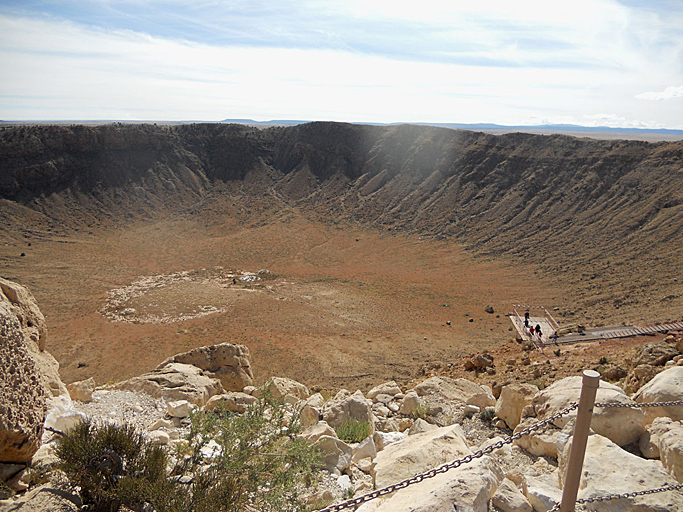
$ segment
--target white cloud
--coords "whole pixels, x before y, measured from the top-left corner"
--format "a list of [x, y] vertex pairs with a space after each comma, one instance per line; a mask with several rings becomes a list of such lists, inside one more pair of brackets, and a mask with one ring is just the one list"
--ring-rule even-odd
[[[615, 126], [660, 126], [683, 128], [683, 105], [638, 101], [634, 97], [643, 90], [656, 90], [660, 84], [683, 82], [677, 59], [683, 50], [683, 38], [671, 37], [673, 22], [650, 12], [638, 13], [609, 0], [579, 0], [570, 7], [528, 2], [480, 2], [476, 3], [424, 1], [424, 6], [397, 0], [389, 2], [328, 3], [306, 4], [306, 19], [278, 18], [279, 4], [270, 10], [261, 2], [265, 20], [255, 15], [244, 25], [240, 25], [252, 10], [244, 8], [229, 29], [230, 38], [180, 38], [135, 28], [104, 28], [93, 23], [71, 22], [58, 17], [0, 15], [0, 64], [4, 74], [0, 86], [0, 119], [79, 119], [216, 120], [228, 118], [337, 120], [391, 122], [492, 122], [500, 124], [533, 124], [534, 120]], [[280, 33], [285, 40], [298, 30], [307, 31], [299, 41], [275, 44]], [[314, 39], [319, 28], [327, 42], [339, 40], [339, 44], [317, 44], [323, 39]], [[231, 17], [224, 11], [215, 25], [229, 24]], [[234, 35], [252, 31], [253, 38], [239, 42]], [[194, 26], [204, 27], [208, 17], [204, 11]], [[141, 11], [141, 19], [154, 16]], [[154, 4], [140, 1], [140, 8]]]
[[645, 92], [634, 96], [638, 99], [654, 101], [663, 100], [668, 100], [676, 98], [683, 97], [683, 86], [671, 86], [660, 92]]

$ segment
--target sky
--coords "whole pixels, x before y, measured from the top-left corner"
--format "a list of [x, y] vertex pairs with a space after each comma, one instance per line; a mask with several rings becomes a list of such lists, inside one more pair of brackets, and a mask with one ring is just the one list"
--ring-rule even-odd
[[244, 119], [292, 119], [360, 122], [493, 123], [505, 125], [571, 124], [614, 127], [683, 129], [683, 3], [679, 0], [467, 0], [344, 0], [0, 0], [0, 120], [137, 120], [162, 121]]

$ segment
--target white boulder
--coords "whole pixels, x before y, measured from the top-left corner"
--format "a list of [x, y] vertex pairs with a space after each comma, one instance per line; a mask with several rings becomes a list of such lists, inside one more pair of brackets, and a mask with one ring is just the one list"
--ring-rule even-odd
[[533, 509], [530, 503], [513, 482], [506, 477], [497, 488], [491, 500], [492, 505], [498, 508], [504, 512], [532, 512]]
[[504, 386], [501, 390], [501, 393], [495, 405], [495, 415], [505, 421], [509, 428], [513, 429], [519, 424], [523, 408], [532, 403], [533, 397], [537, 394], [539, 390], [537, 386], [530, 384], [524, 384], [515, 383]]
[[[605, 436], [620, 446], [624, 446], [638, 441], [645, 429], [645, 418], [641, 410], [625, 407], [595, 407], [592, 417], [591, 427], [595, 433]], [[536, 417], [541, 420], [557, 412], [571, 403], [579, 401], [582, 385], [582, 376], [571, 376], [556, 382], [536, 395], [532, 401]], [[602, 403], [612, 405], [636, 405], [622, 389], [610, 383], [601, 381], [595, 399], [596, 403]], [[562, 428], [577, 415], [576, 409], [570, 413], [554, 421], [555, 426]]]
[[[649, 437], [649, 444], [654, 445], [654, 450], [650, 454], [660, 458], [662, 463], [667, 471], [679, 482], [683, 483], [683, 425], [678, 421], [671, 420], [670, 418], [661, 417], [656, 418], [642, 438]], [[645, 452], [644, 451], [641, 444], [641, 452]], [[642, 453], [647, 457], [649, 453]]]
[[[582, 499], [613, 494], [632, 493], [678, 484], [673, 478], [666, 473], [658, 461], [647, 460], [627, 452], [605, 437], [598, 435], [590, 435], [588, 439], [581, 478], [578, 498]], [[676, 510], [683, 510], [683, 494], [676, 492], [664, 492], [654, 494], [624, 498], [592, 504], [592, 510], [599, 512], [668, 512]], [[560, 485], [563, 486], [572, 443], [568, 442], [558, 460]]]
[[465, 435], [460, 425], [439, 428], [435, 430], [409, 436], [402, 440], [384, 447], [378, 454], [375, 460], [376, 464], [373, 475], [376, 488], [380, 488], [399, 481], [451, 461], [457, 458], [471, 453], [466, 441]]
[[[640, 389], [633, 397], [634, 401], [638, 403], [652, 403], [668, 401], [683, 401], [683, 366], [675, 366], [662, 372], [657, 375]], [[643, 408], [645, 415], [645, 420], [648, 424], [658, 417], [667, 417], [677, 420], [683, 420], [683, 405], [676, 405], [665, 407], [649, 407]]]

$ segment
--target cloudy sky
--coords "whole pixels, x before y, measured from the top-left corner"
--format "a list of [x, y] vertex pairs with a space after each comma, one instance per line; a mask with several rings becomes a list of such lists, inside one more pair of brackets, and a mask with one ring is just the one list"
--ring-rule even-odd
[[679, 0], [515, 0], [346, 0], [0, 0], [0, 120], [221, 120], [226, 118], [327, 120], [369, 122], [445, 122], [520, 125], [558, 123], [605, 126], [683, 129], [683, 3]]

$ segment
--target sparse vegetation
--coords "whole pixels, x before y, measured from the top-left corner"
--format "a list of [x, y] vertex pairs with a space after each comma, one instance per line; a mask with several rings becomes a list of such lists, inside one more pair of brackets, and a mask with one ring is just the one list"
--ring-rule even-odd
[[412, 415], [415, 419], [419, 418], [424, 420], [425, 419], [430, 416], [433, 412], [431, 408], [427, 406], [420, 404], [415, 408], [415, 409], [412, 414]]
[[84, 504], [89, 505], [99, 512], [117, 512], [122, 504], [130, 508], [137, 508], [148, 502], [158, 511], [173, 510], [182, 510], [174, 506], [174, 501], [183, 499], [176, 490], [175, 484], [166, 478], [166, 469], [168, 462], [168, 454], [162, 446], [150, 443], [130, 426], [111, 424], [101, 425], [88, 421], [79, 424], [60, 440], [55, 452], [60, 461], [59, 467], [74, 487], [78, 487]]
[[[198, 412], [191, 416], [192, 426], [187, 440], [176, 453], [177, 463], [172, 465], [166, 447], [148, 441], [130, 426], [83, 422], [60, 440], [56, 453], [61, 461], [59, 465], [72, 485], [78, 489], [85, 504], [100, 512], [116, 512], [123, 505], [136, 511], [150, 505], [158, 512], [236, 512], [251, 508], [263, 511], [298, 511], [306, 509], [301, 497], [302, 490], [314, 482], [314, 471], [319, 459], [317, 452], [302, 439], [294, 436], [301, 428], [297, 417], [286, 410], [282, 402], [265, 396], [241, 415], [221, 410], [212, 413]], [[191, 480], [190, 484], [180, 483], [180, 477]]]
[[336, 430], [337, 435], [342, 441], [354, 443], [359, 443], [368, 437], [371, 433], [371, 425], [366, 421], [361, 421], [353, 419], [348, 419], [343, 422]]
[[495, 416], [495, 408], [493, 407], [486, 407], [479, 413], [479, 417], [482, 421], [487, 422], [491, 422]]

